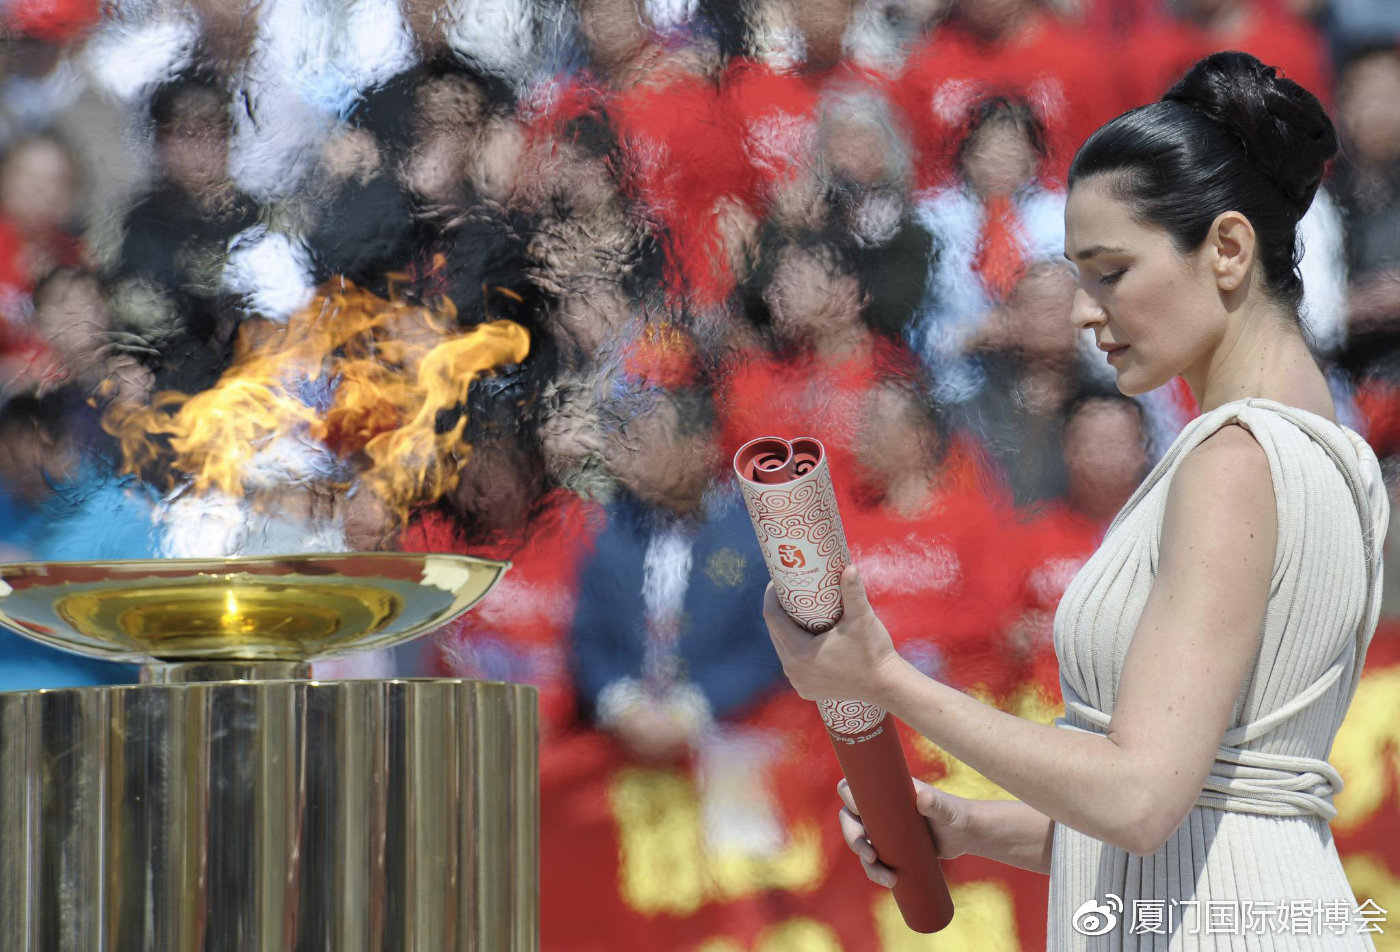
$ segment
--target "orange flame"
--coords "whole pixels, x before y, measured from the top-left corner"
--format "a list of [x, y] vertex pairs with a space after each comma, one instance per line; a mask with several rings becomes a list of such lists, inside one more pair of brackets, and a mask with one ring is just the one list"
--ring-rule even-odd
[[[467, 420], [463, 412], [445, 432], [439, 432], [439, 419], [464, 405], [472, 381], [496, 367], [522, 361], [530, 349], [528, 333], [521, 325], [505, 320], [490, 321], [463, 332], [456, 327], [456, 309], [446, 298], [432, 305], [417, 305], [392, 297], [386, 300], [342, 280], [327, 285], [313, 305], [293, 315], [285, 326], [246, 325], [240, 333], [233, 362], [214, 387], [192, 396], [170, 391], [157, 394], [149, 406], [115, 403], [104, 416], [103, 427], [121, 442], [127, 473], [164, 476], [172, 485], [182, 473], [199, 493], [214, 488], [240, 498], [248, 492], [248, 466], [260, 450], [285, 437], [317, 441], [358, 464], [364, 480], [402, 519], [414, 505], [434, 500], [454, 488], [470, 447], [462, 439]], [[331, 393], [329, 408], [320, 413], [300, 398], [301, 387], [319, 383]]]

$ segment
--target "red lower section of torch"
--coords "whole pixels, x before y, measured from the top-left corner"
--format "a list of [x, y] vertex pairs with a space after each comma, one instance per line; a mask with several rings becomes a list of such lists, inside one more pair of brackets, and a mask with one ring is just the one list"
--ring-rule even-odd
[[858, 739], [831, 734], [832, 742], [868, 835], [882, 863], [895, 871], [897, 878], [892, 892], [906, 925], [918, 933], [932, 933], [944, 929], [953, 917], [953, 904], [940, 867], [932, 832], [925, 818], [917, 810], [911, 777], [893, 718], [887, 715], [870, 733]]

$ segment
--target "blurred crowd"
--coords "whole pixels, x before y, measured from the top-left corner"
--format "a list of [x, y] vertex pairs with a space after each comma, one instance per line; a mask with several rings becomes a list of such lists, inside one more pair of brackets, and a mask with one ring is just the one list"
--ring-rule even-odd
[[[836, 911], [833, 873], [801, 837], [829, 838], [829, 786], [801, 801], [824, 754], [807, 707], [793, 707], [758, 613], [767, 574], [729, 470], [735, 449], [755, 436], [818, 436], [827, 447], [847, 533], [873, 601], [904, 652], [925, 671], [1023, 714], [1059, 702], [1051, 630], [1058, 596], [1161, 451], [1197, 410], [1182, 384], [1134, 400], [1118, 394], [1103, 356], [1067, 320], [1077, 275], [1063, 257], [1063, 177], [1077, 145], [1104, 120], [1157, 97], [1198, 57], [1216, 49], [1247, 49], [1315, 92], [1333, 113], [1345, 146], [1302, 226], [1305, 327], [1333, 382], [1343, 422], [1366, 435], [1388, 465], [1400, 450], [1400, 8], [1379, 0], [435, 0], [137, 0], [4, 0], [0, 74], [0, 560], [241, 554], [302, 549], [457, 551], [512, 559], [514, 567], [477, 610], [390, 663], [402, 673], [527, 681], [542, 689], [546, 839], [573, 851], [545, 870], [547, 948], [696, 948], [738, 951], [783, 922], [823, 922], [832, 939], [771, 948], [861, 949], [870, 923]], [[461, 331], [504, 318], [528, 329], [529, 356], [472, 384], [456, 471], [445, 492], [403, 515], [352, 474], [362, 461], [332, 445], [271, 453], [271, 499], [192, 506], [189, 486], [131, 465], [112, 437], [111, 410], [211, 389], [241, 356], [273, 345], [290, 322], [355, 287], [388, 302], [429, 302]], [[128, 674], [10, 642], [7, 687], [120, 680]], [[676, 872], [668, 855], [696, 851], [739, 859]], [[306, 408], [322, 407], [334, 379], [295, 391]], [[955, 778], [958, 768], [924, 746], [925, 772]], [[697, 909], [730, 915], [697, 927]]]

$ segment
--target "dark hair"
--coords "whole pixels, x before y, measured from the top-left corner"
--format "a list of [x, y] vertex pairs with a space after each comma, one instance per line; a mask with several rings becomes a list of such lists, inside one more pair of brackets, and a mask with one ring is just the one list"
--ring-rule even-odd
[[1304, 294], [1298, 267], [1297, 224], [1312, 203], [1328, 161], [1338, 150], [1338, 138], [1329, 116], [1314, 95], [1249, 54], [1231, 51], [1212, 54], [1200, 60], [1159, 101], [1135, 108], [1102, 126], [1081, 146], [1071, 165], [1067, 184], [1100, 174], [1111, 174], [1113, 194], [1130, 206], [1137, 220], [1166, 229], [1181, 253], [1201, 246], [1215, 217], [1231, 209], [1244, 215], [1254, 227], [1265, 286], [1296, 313]]

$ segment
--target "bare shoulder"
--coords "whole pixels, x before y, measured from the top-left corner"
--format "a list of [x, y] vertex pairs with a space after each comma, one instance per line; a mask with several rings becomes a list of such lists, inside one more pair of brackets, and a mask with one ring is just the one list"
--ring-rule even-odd
[[1242, 555], [1251, 549], [1272, 551], [1276, 540], [1277, 522], [1273, 480], [1267, 453], [1245, 426], [1230, 423], [1217, 430], [1186, 455], [1176, 469], [1168, 497], [1164, 535], [1202, 540], [1216, 539], [1218, 545]]
[[1269, 601], [1277, 535], [1274, 494], [1267, 453], [1246, 427], [1232, 423], [1211, 434], [1177, 464], [1166, 500], [1156, 575], [1124, 661], [1109, 736], [1140, 759], [1148, 791], [1136, 833], [1145, 853], [1155, 851], [1179, 825], [1198, 797], [1260, 648]]
[[1239, 501], [1240, 493], [1252, 499], [1262, 495], [1268, 498], [1272, 512], [1273, 483], [1268, 456], [1264, 449], [1246, 427], [1232, 422], [1219, 428], [1188, 453], [1178, 466], [1172, 485], [1173, 493]]

